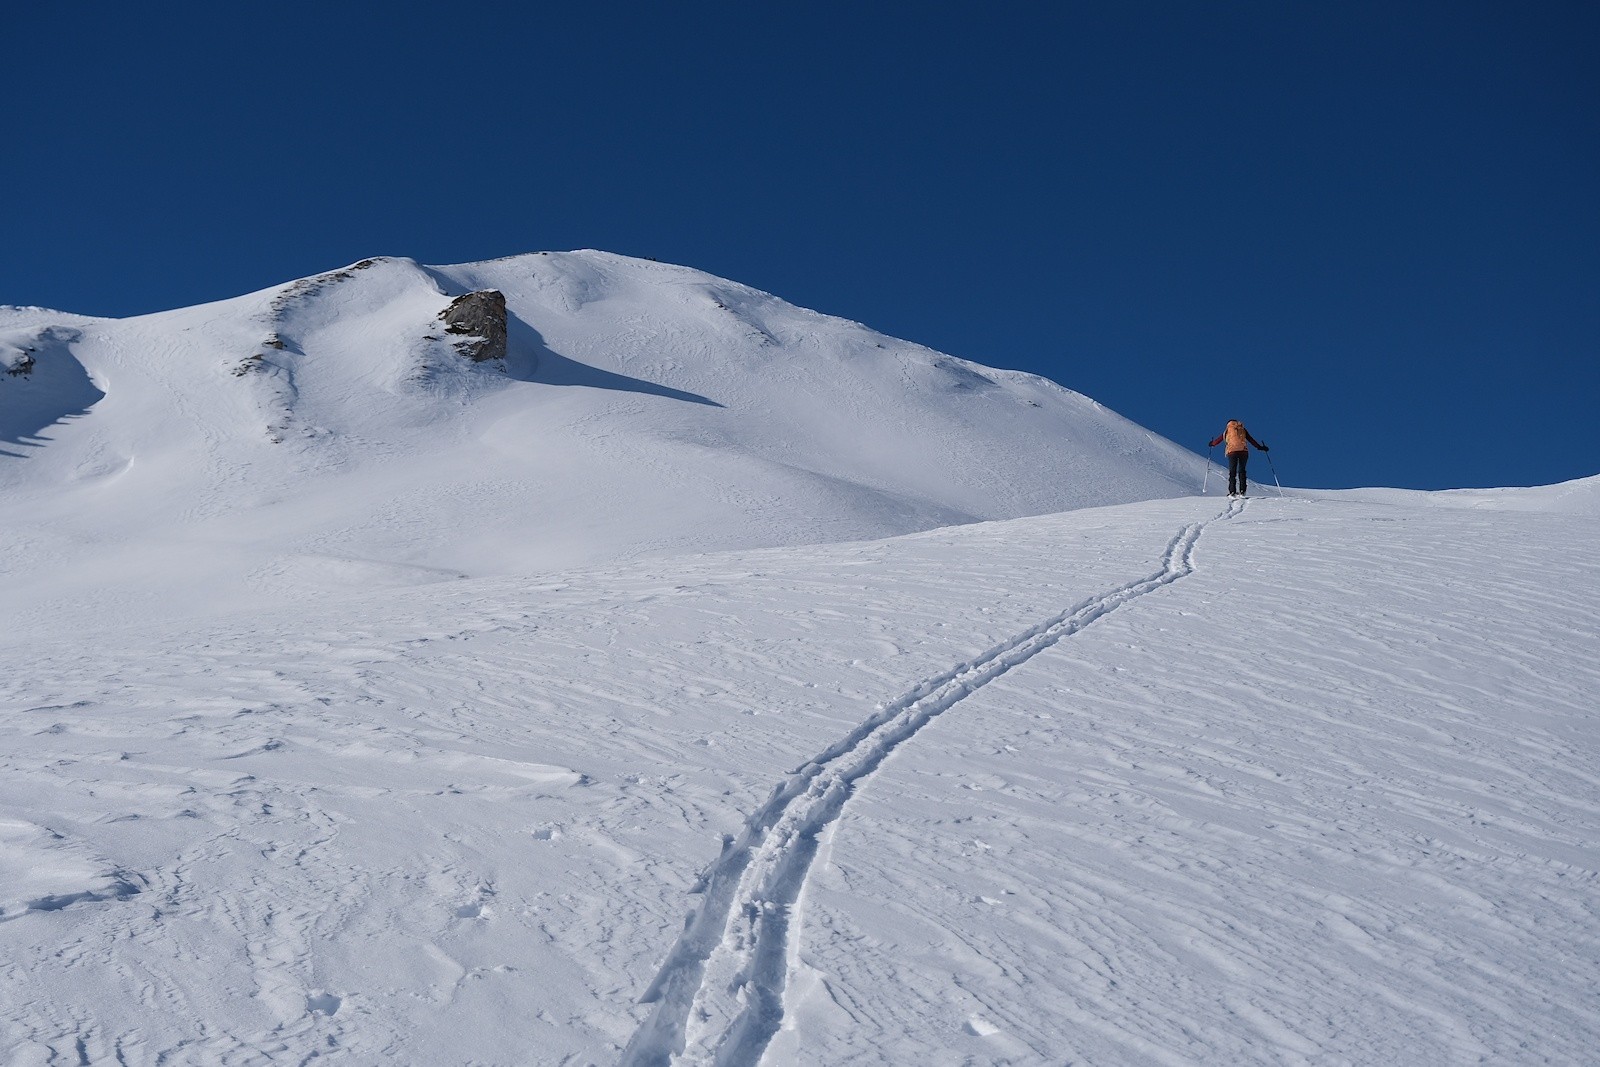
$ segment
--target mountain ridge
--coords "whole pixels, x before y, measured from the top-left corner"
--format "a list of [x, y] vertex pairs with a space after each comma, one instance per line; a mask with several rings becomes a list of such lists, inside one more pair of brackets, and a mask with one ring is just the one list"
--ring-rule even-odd
[[[987, 368], [695, 269], [592, 250], [530, 254], [436, 267], [401, 257], [377, 257], [223, 300], [118, 320], [33, 310], [0, 311], [0, 336], [21, 344], [58, 324], [75, 332], [41, 352], [34, 373], [0, 380], [7, 397], [28, 395], [32, 415], [0, 415], [0, 488], [21, 502], [45, 550], [30, 570], [70, 572], [94, 586], [211, 585], [221, 596], [302, 595], [327, 579], [326, 558], [359, 559], [425, 575], [526, 573], [646, 555], [866, 539], [961, 523], [1184, 495], [1198, 486], [1203, 460], [1079, 394], [1033, 374]], [[479, 365], [464, 357], [440, 317], [453, 298], [494, 289], [507, 303], [507, 354]], [[114, 505], [123, 520], [111, 535], [91, 515]]]

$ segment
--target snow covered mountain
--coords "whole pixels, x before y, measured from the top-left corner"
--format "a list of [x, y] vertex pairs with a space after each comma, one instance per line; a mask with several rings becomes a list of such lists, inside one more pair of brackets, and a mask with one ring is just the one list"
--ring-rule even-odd
[[[121, 320], [94, 320], [35, 309], [0, 309], [0, 359], [13, 374], [0, 377], [0, 490], [11, 503], [7, 527], [29, 545], [3, 576], [17, 597], [54, 604], [74, 586], [87, 603], [111, 588], [157, 608], [180, 583], [229, 604], [343, 585], [408, 584], [464, 575], [522, 573], [639, 555], [864, 539], [960, 523], [1189, 493], [1202, 470], [1200, 459], [1071, 391], [1032, 375], [987, 369], [690, 269], [589, 251], [443, 267], [380, 258], [216, 304]], [[505, 295], [506, 356], [475, 364], [439, 316], [460, 295], [493, 289]]]
[[[1300, 492], [1234, 501], [1194, 495], [1201, 462], [1064, 388], [937, 354], [695, 272], [595, 252], [439, 268], [383, 259], [206, 307], [115, 321], [10, 307], [0, 317], [0, 572], [0, 1064], [604, 1065], [1586, 1063], [1600, 1044], [1600, 635], [1600, 570], [1593, 561], [1600, 477], [1536, 489]], [[448, 322], [496, 308], [505, 296], [505, 355], [493, 320], [453, 333]]]

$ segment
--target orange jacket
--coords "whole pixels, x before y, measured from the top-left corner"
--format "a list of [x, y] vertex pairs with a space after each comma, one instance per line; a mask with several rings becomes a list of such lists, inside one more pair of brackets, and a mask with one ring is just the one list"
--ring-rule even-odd
[[1209, 443], [1213, 447], [1226, 440], [1226, 454], [1232, 454], [1242, 452], [1247, 452], [1250, 445], [1254, 446], [1258, 449], [1264, 449], [1264, 446], [1250, 435], [1242, 422], [1238, 420], [1231, 420], [1227, 424], [1223, 433]]

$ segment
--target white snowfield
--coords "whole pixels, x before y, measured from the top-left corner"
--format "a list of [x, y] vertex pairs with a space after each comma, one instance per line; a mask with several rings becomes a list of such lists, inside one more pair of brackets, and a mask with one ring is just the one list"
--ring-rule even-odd
[[[8, 504], [4, 530], [22, 539], [0, 561], [0, 580], [31, 622], [72, 610], [168, 615], [242, 603], [291, 602], [336, 590], [549, 570], [641, 556], [866, 539], [966, 522], [1187, 494], [1201, 481], [1202, 459], [1039, 376], [980, 367], [691, 269], [597, 252], [529, 254], [487, 263], [428, 268], [406, 259], [375, 259], [236, 299], [124, 320], [95, 320], [37, 309], [0, 308], [0, 371], [14, 367], [33, 348], [31, 375], [0, 374], [0, 490]], [[503, 292], [510, 312], [508, 358], [475, 365], [460, 357], [438, 316], [457, 294], [491, 288]]]
[[[253, 407], [275, 372], [193, 379], [203, 345], [155, 317], [112, 323], [15, 308], [0, 315], [16, 352], [33, 348], [32, 421], [0, 459], [8, 501], [0, 642], [0, 1061], [9, 1064], [1309, 1064], [1591, 1063], [1600, 1044], [1600, 565], [1594, 553], [1600, 478], [1531, 490], [1258, 494], [1246, 502], [1194, 496], [1200, 461], [1054, 385], [950, 361], [997, 384], [965, 391], [916, 383], [948, 358], [890, 341], [862, 364], [906, 369], [904, 384], [842, 422], [832, 460], [809, 434], [870, 373], [813, 345], [756, 409], [759, 376], [686, 327], [655, 364], [604, 362], [552, 290], [540, 311], [494, 270], [523, 270], [524, 259], [450, 270], [459, 290], [498, 285], [549, 347], [541, 371], [452, 366], [445, 351], [420, 385], [373, 372], [395, 317], [318, 320], [326, 345], [284, 338], [297, 383], [281, 409]], [[546, 260], [627, 280], [642, 337], [660, 326], [647, 311], [693, 273], [584, 252]], [[749, 295], [779, 347], [803, 346], [802, 310]], [[363, 355], [342, 405], [311, 353]], [[318, 292], [392, 272], [404, 303], [422, 267], [384, 260]], [[906, 526], [1105, 502], [1110, 505], [880, 536]], [[232, 302], [168, 314], [181, 325], [243, 321]], [[909, 451], [852, 459], [849, 437], [880, 416], [895, 426], [860, 448]], [[562, 505], [547, 513], [509, 483], [515, 469]], [[916, 435], [964, 411], [919, 457]], [[818, 509], [783, 545], [782, 517]], [[960, 464], [963, 434], [993, 471]], [[275, 445], [259, 412], [289, 411]], [[607, 385], [595, 368], [667, 389]], [[818, 334], [862, 328], [814, 316]]]

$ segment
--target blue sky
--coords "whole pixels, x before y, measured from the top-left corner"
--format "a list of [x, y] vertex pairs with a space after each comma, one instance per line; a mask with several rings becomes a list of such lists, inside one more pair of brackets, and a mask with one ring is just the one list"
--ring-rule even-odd
[[1584, 2], [1196, 2], [1103, 4], [524, 4], [35, 5], [6, 17], [6, 153], [0, 173], [0, 301], [122, 316], [231, 296], [382, 253], [444, 264], [543, 249], [591, 247], [693, 265], [969, 359], [1043, 373], [1196, 450], [1234, 416], [1271, 444], [1279, 473], [1298, 485], [1444, 487], [1543, 483], [1600, 472], [1600, 4]]

